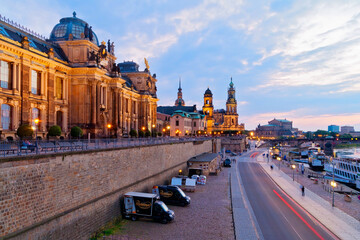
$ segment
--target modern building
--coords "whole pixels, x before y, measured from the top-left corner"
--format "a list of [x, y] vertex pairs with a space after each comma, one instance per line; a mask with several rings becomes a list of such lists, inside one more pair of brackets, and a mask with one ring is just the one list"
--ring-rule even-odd
[[269, 139], [274, 139], [280, 137], [296, 137], [299, 133], [297, 128], [293, 128], [292, 125], [292, 121], [291, 121], [284, 119], [276, 119], [274, 118], [273, 120], [269, 121], [267, 125], [261, 125], [259, 124], [255, 131], [255, 136], [262, 138]]
[[340, 129], [338, 125], [329, 125], [328, 128], [329, 133], [330, 132], [339, 133], [340, 131]]
[[228, 96], [226, 104], [226, 110], [222, 109], [214, 110], [213, 101], [213, 94], [209, 88], [205, 91], [204, 96], [204, 104], [202, 109], [202, 113], [206, 116], [207, 129], [205, 130], [209, 133], [215, 133], [213, 134], [220, 133], [225, 134], [229, 133], [234, 134], [244, 130], [244, 123], [239, 124], [238, 121], [237, 106], [237, 102], [235, 96], [235, 90], [234, 85], [231, 77], [231, 81], [229, 85], [228, 92]]
[[353, 126], [341, 126], [341, 134], [349, 134], [351, 132], [355, 132], [355, 130]]
[[[108, 135], [119, 136], [130, 131], [144, 126], [149, 129], [156, 121], [156, 109], [158, 100], [156, 94], [156, 74], [151, 75], [147, 61], [145, 60], [147, 67], [144, 71], [139, 71], [137, 64], [132, 62], [116, 64], [115, 49], [114, 43], [99, 42], [98, 37], [88, 23], [76, 16], [75, 11], [72, 17], [64, 17], [54, 27], [48, 40], [23, 27], [4, 18], [0, 18], [0, 76], [1, 80], [0, 97], [0, 135], [2, 139], [9, 137], [15, 137], [15, 132], [20, 125], [31, 124], [38, 128], [38, 137], [45, 137], [48, 129], [55, 124], [61, 127], [63, 136], [67, 135], [71, 127], [78, 126], [82, 128], [85, 134], [89, 134], [93, 137], [110, 136]], [[34, 119], [40, 119], [39, 125], [35, 124]]]

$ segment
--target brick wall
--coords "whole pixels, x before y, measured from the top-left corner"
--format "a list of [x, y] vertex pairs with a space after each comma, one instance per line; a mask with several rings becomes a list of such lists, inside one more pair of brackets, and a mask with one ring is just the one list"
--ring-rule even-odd
[[150, 191], [153, 185], [163, 183], [177, 173], [179, 169], [185, 170], [187, 159], [205, 152], [211, 152], [215, 144], [210, 140], [203, 142], [194, 142], [165, 145], [161, 145], [102, 151], [68, 154], [60, 154], [38, 158], [19, 159], [0, 163], [0, 237], [15, 239], [86, 239], [101, 226], [115, 217], [120, 215], [119, 202], [120, 197], [127, 191]]

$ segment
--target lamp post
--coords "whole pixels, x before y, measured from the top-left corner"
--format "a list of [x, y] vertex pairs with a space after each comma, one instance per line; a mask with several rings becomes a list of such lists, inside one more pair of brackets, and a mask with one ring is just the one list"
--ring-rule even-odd
[[35, 140], [36, 148], [36, 154], [38, 154], [38, 141], [37, 136], [38, 124], [40, 120], [37, 118], [34, 120], [35, 126], [35, 138], [36, 142]]
[[335, 181], [331, 181], [331, 186], [333, 187], [332, 200], [332, 207], [334, 207], [334, 190], [336, 186], [337, 185]]
[[151, 137], [156, 137], [155, 133], [155, 129], [156, 125], [154, 124], [153, 123], [152, 128]]
[[294, 172], [296, 167], [293, 163], [291, 166], [291, 167], [293, 170], [293, 182], [294, 180]]
[[280, 166], [281, 158], [279, 157], [277, 157], [277, 159], [279, 162], [279, 169], [280, 171]]
[[110, 131], [112, 126], [109, 122], [109, 124], [107, 124], [108, 132], [108, 138], [110, 138]]

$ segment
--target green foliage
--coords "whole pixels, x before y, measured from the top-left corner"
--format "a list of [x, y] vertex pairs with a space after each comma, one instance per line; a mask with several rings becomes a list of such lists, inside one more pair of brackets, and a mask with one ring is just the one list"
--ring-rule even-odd
[[146, 130], [145, 133], [145, 137], [147, 137], [151, 136], [151, 132], [148, 130]]
[[24, 124], [26, 125], [21, 125], [17, 130], [17, 134], [21, 139], [24, 138], [32, 137], [32, 136], [34, 133], [34, 131], [30, 125], [28, 125]]
[[136, 130], [132, 129], [131, 129], [129, 133], [131, 137], [137, 137], [138, 134]]
[[103, 236], [107, 236], [121, 233], [126, 222], [124, 219], [123, 221], [120, 217], [115, 219], [99, 229], [99, 230], [90, 237], [90, 240], [94, 240], [103, 239]]
[[55, 125], [51, 127], [50, 128], [48, 132], [48, 135], [51, 136], [60, 136], [61, 134], [61, 127], [57, 125]]
[[145, 135], [144, 131], [139, 130], [139, 137], [143, 138]]
[[157, 132], [155, 130], [151, 132], [151, 136], [153, 137], [157, 137]]
[[71, 137], [76, 138], [80, 138], [83, 134], [83, 132], [81, 128], [77, 126], [75, 126], [71, 128], [71, 133], [70, 131]]
[[349, 134], [342, 134], [342, 136], [341, 134], [339, 138], [342, 139], [350, 139], [353, 137]]

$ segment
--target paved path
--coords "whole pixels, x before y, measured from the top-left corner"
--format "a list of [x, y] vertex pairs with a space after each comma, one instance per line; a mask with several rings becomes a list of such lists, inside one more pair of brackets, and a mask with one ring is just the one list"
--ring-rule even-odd
[[260, 153], [257, 158], [258, 162], [279, 187], [285, 191], [293, 199], [301, 206], [309, 212], [313, 216], [325, 226], [333, 233], [340, 238], [345, 240], [350, 239], [348, 240], [360, 239], [360, 222], [345, 213], [337, 208], [333, 208], [330, 203], [329, 203], [314, 193], [306, 189], [305, 197], [301, 196], [300, 186], [299, 183], [292, 181], [292, 178], [278, 169], [276, 164], [274, 164], [275, 168], [272, 172], [270, 168], [270, 164], [264, 161], [262, 156]]

